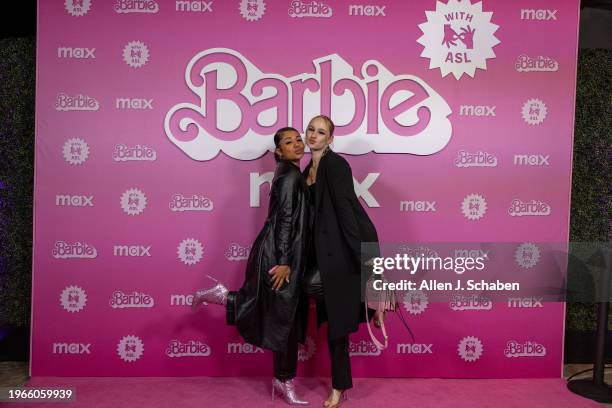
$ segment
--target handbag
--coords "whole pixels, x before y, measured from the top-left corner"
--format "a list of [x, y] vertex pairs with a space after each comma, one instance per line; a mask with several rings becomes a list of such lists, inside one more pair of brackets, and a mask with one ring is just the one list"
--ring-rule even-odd
[[[410, 328], [406, 323], [395, 295], [395, 291], [388, 289], [388, 280], [381, 274], [377, 276], [373, 275], [366, 281], [365, 298], [364, 306], [367, 317], [368, 313], [368, 308], [377, 311], [380, 319], [376, 322], [382, 330], [383, 338], [383, 342], [377, 339], [372, 330], [370, 320], [367, 319], [368, 332], [373, 343], [380, 351], [388, 348], [388, 336], [382, 315], [389, 311], [398, 313], [398, 316], [414, 341], [414, 336]], [[385, 288], [380, 290], [375, 289], [374, 285], [376, 281], [380, 281], [380, 287]]]

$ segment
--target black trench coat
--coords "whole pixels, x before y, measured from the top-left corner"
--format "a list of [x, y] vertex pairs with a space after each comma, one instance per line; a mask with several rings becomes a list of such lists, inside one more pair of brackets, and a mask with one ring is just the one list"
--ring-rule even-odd
[[[328, 321], [329, 337], [334, 339], [357, 331], [359, 323], [365, 321], [365, 308], [361, 300], [362, 288], [361, 283], [362, 275], [361, 242], [378, 242], [377, 232], [372, 222], [359, 202], [354, 190], [351, 168], [345, 159], [332, 151], [328, 151], [321, 159], [316, 175], [314, 215], [312, 236], [317, 263], [320, 272], [323, 287], [325, 308], [317, 308], [317, 322]], [[365, 260], [377, 255], [378, 245], [374, 245], [374, 252], [367, 255]], [[312, 164], [312, 160], [302, 174], [306, 178]], [[372, 317], [374, 311], [369, 309], [368, 318]]]
[[[300, 285], [306, 265], [309, 208], [306, 195], [306, 185], [299, 168], [289, 162], [281, 161], [277, 166], [271, 188], [268, 216], [252, 247], [247, 264], [244, 283], [238, 292], [231, 292], [234, 296], [235, 318], [233, 322], [228, 319], [229, 323], [235, 323], [244, 340], [248, 343], [275, 351], [282, 351], [286, 349], [289, 332], [297, 318], [298, 341], [303, 344], [306, 330], [308, 307], [307, 299], [300, 295]], [[289, 265], [291, 269], [288, 283], [283, 284], [280, 290], [274, 291], [271, 286], [271, 278], [268, 272], [274, 265]]]

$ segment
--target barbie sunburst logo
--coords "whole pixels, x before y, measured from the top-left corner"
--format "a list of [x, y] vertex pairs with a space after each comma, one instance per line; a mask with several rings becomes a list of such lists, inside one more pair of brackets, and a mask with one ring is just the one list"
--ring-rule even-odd
[[418, 290], [406, 292], [403, 299], [403, 303], [405, 310], [409, 313], [413, 315], [418, 315], [422, 313], [428, 308], [429, 302], [427, 295], [423, 291]]
[[66, 141], [63, 146], [62, 150], [64, 159], [71, 165], [79, 165], [86, 161], [89, 156], [89, 147], [87, 143], [82, 139], [78, 138], [71, 138]]
[[280, 127], [290, 125], [301, 131], [309, 118], [322, 113], [334, 118], [337, 137], [334, 141], [336, 151], [356, 155], [373, 151], [379, 153], [407, 153], [427, 155], [440, 151], [450, 140], [452, 128], [449, 118], [451, 109], [444, 99], [422, 79], [408, 74], [395, 75], [377, 60], [368, 60], [360, 67], [354, 67], [336, 53], [313, 60], [314, 73], [303, 73], [290, 77], [264, 72], [237, 51], [224, 48], [216, 48], [203, 51], [193, 57], [186, 67], [185, 82], [195, 96], [195, 101], [178, 103], [167, 112], [164, 125], [168, 139], [192, 159], [203, 161], [211, 160], [221, 152], [240, 160], [253, 160], [274, 149], [270, 136]]
[[472, 4], [470, 0], [449, 0], [446, 4], [440, 1], [436, 1], [436, 11], [426, 11], [427, 22], [419, 25], [423, 35], [416, 41], [425, 47], [420, 56], [430, 58], [429, 69], [440, 68], [443, 78], [451, 72], [456, 79], [460, 79], [464, 74], [474, 77], [476, 69], [487, 70], [486, 59], [496, 58], [492, 48], [500, 42], [494, 35], [499, 26], [491, 23], [492, 12], [482, 12], [482, 2]]
[[197, 240], [192, 238], [189, 238], [182, 240], [177, 249], [178, 258], [187, 265], [193, 265], [197, 263], [202, 259], [203, 253], [203, 245]]
[[263, 16], [266, 10], [266, 3], [262, 0], [241, 0], [239, 7], [242, 17], [248, 21], [255, 21], [260, 20]]
[[60, 302], [64, 309], [71, 313], [75, 313], [81, 311], [85, 307], [87, 300], [87, 296], [85, 291], [79, 286], [72, 285], [65, 288], [62, 292], [60, 296]]
[[122, 337], [117, 345], [117, 353], [122, 360], [126, 362], [133, 362], [141, 358], [143, 354], [144, 350], [144, 344], [142, 340], [138, 337], [133, 335], [129, 335]]
[[460, 340], [457, 350], [459, 355], [464, 361], [469, 362], [473, 362], [479, 359], [483, 352], [484, 348], [481, 340], [473, 336], [467, 336]]
[[530, 243], [522, 243], [515, 251], [515, 260], [518, 265], [523, 268], [528, 269], [534, 267], [539, 261], [541, 257], [541, 253], [537, 245]]
[[65, 0], [64, 3], [66, 11], [72, 16], [78, 17], [86, 15], [90, 9], [91, 5], [91, 0]]
[[122, 53], [124, 61], [126, 64], [133, 68], [140, 68], [148, 62], [150, 55], [149, 49], [146, 44], [140, 41], [132, 41], [125, 45]]
[[125, 191], [122, 195], [120, 199], [120, 203], [123, 210], [126, 214], [131, 215], [137, 215], [143, 212], [147, 205], [147, 199], [144, 193], [140, 190], [136, 188], [132, 188]]
[[298, 361], [303, 362], [308, 360], [315, 354], [316, 350], [316, 344], [313, 339], [309, 336], [307, 336], [304, 345], [299, 344], [298, 349]]

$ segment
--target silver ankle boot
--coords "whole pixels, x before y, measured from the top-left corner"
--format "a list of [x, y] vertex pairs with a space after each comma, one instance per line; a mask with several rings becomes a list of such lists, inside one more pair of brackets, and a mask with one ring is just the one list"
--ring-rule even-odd
[[204, 303], [209, 304], [214, 304], [225, 305], [227, 301], [228, 289], [221, 283], [209, 276], [208, 277], [217, 283], [212, 288], [199, 290], [193, 296], [192, 305], [192, 309], [196, 309], [200, 305]]
[[308, 401], [302, 400], [297, 396], [295, 389], [295, 384], [293, 379], [289, 380], [283, 382], [275, 378], [274, 378], [272, 382], [272, 400], [276, 399], [275, 398], [275, 394], [279, 394], [289, 405], [307, 405], [310, 403]]

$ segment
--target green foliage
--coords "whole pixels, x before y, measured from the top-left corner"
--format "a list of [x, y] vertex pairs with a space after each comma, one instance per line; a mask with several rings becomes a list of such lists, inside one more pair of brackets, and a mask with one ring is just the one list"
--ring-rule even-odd
[[[612, 198], [610, 194], [610, 155], [612, 120], [612, 51], [603, 49], [586, 49], [579, 52], [577, 86], [572, 187], [572, 198], [570, 224], [570, 240], [576, 242], [611, 242], [612, 230], [610, 223], [612, 219]], [[594, 330], [596, 323], [596, 308], [595, 304], [574, 303], [567, 306], [567, 328], [577, 330]], [[612, 329], [612, 314], [609, 320]]]
[[32, 240], [32, 222], [34, 142], [35, 72], [35, 38], [12, 38], [0, 40], [0, 163], [0, 252], [0, 322], [20, 326], [29, 325], [30, 311]]
[[570, 240], [576, 242], [609, 242], [612, 238], [611, 222], [612, 218], [612, 201], [609, 190], [610, 178], [610, 155], [612, 119], [611, 105], [612, 101], [612, 52], [608, 50], [580, 50], [578, 68], [573, 170], [571, 218], [570, 227]]

